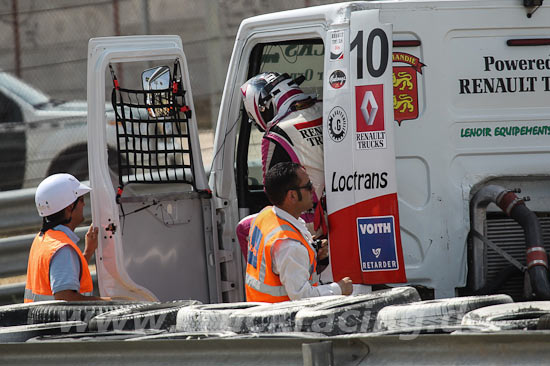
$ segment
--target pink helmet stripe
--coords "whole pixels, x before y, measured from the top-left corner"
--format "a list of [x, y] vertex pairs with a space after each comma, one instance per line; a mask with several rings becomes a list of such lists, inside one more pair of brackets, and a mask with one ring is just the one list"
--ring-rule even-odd
[[282, 104], [288, 99], [292, 96], [298, 94], [303, 93], [301, 90], [297, 89], [292, 89], [286, 93], [282, 96], [280, 97], [277, 103], [277, 111], [278, 111]]

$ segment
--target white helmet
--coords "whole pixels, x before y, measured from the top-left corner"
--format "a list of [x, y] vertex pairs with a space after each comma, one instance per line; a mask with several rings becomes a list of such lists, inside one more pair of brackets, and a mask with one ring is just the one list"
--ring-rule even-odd
[[72, 175], [64, 173], [58, 173], [50, 176], [43, 180], [37, 187], [35, 197], [35, 201], [38, 212], [41, 217], [49, 216], [62, 210], [72, 204], [78, 198], [91, 191], [91, 188], [81, 183]]
[[285, 116], [294, 102], [307, 99], [312, 96], [304, 94], [299, 85], [303, 81], [303, 77], [293, 80], [287, 73], [281, 74], [274, 72], [267, 72], [256, 75], [241, 86], [242, 98], [248, 115], [262, 131], [266, 130], [271, 122], [277, 121]]

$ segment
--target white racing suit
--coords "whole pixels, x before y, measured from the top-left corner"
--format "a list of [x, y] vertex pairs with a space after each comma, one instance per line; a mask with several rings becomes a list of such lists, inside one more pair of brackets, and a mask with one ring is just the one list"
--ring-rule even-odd
[[[271, 167], [280, 162], [291, 161], [303, 165], [314, 187], [314, 202], [317, 203], [321, 198], [324, 188], [324, 167], [322, 125], [322, 104], [318, 102], [308, 108], [292, 112], [268, 129], [262, 140], [262, 163], [264, 179], [266, 173]], [[302, 216], [307, 223], [313, 222], [313, 212]]]

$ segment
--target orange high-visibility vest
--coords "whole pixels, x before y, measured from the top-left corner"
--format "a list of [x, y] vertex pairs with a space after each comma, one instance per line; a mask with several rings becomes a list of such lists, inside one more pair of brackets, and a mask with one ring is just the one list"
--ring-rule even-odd
[[49, 272], [51, 259], [58, 250], [67, 245], [71, 246], [79, 256], [81, 267], [80, 286], [79, 293], [87, 295], [93, 291], [93, 282], [89, 271], [87, 262], [78, 246], [62, 231], [52, 230], [48, 230], [41, 237], [38, 233], [33, 242], [30, 251], [27, 272], [27, 278], [24, 299], [24, 303], [38, 301], [53, 300], [54, 298], [51, 288]]
[[314, 286], [318, 286], [317, 282], [313, 280], [313, 275], [316, 270], [316, 252], [312, 246], [307, 242], [298, 229], [294, 227], [291, 223], [277, 216], [273, 211], [272, 207], [268, 206], [261, 211], [255, 219], [250, 230], [250, 236], [248, 250], [246, 278], [245, 288], [247, 301], [258, 302], [268, 302], [272, 303], [290, 300], [283, 284], [281, 283], [279, 275], [275, 274], [272, 267], [272, 246], [277, 240], [286, 239], [291, 239], [301, 243], [307, 250], [309, 255], [310, 273], [309, 282]]

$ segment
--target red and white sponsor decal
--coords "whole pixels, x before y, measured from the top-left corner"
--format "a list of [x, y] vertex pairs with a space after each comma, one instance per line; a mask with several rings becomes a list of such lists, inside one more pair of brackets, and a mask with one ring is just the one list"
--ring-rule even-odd
[[336, 70], [331, 73], [331, 74], [329, 78], [329, 83], [333, 89], [339, 89], [341, 88], [345, 85], [347, 78], [345, 72], [341, 70]]
[[323, 143], [322, 139], [322, 117], [312, 121], [303, 122], [295, 124], [294, 127], [300, 134], [303, 139], [313, 146], [321, 145]]
[[329, 61], [339, 61], [344, 60], [345, 43], [344, 42], [344, 31], [337, 31], [329, 33], [330, 37], [329, 41], [330, 47], [330, 52]]
[[384, 109], [383, 88], [383, 84], [379, 84], [377, 85], [368, 85], [356, 86], [356, 117], [357, 123], [356, 132], [361, 132], [384, 131]]
[[386, 148], [386, 135], [384, 119], [384, 100], [383, 96], [384, 84], [379, 84], [375, 85], [355, 86], [356, 102], [356, 149], [361, 150], [365, 150]]

